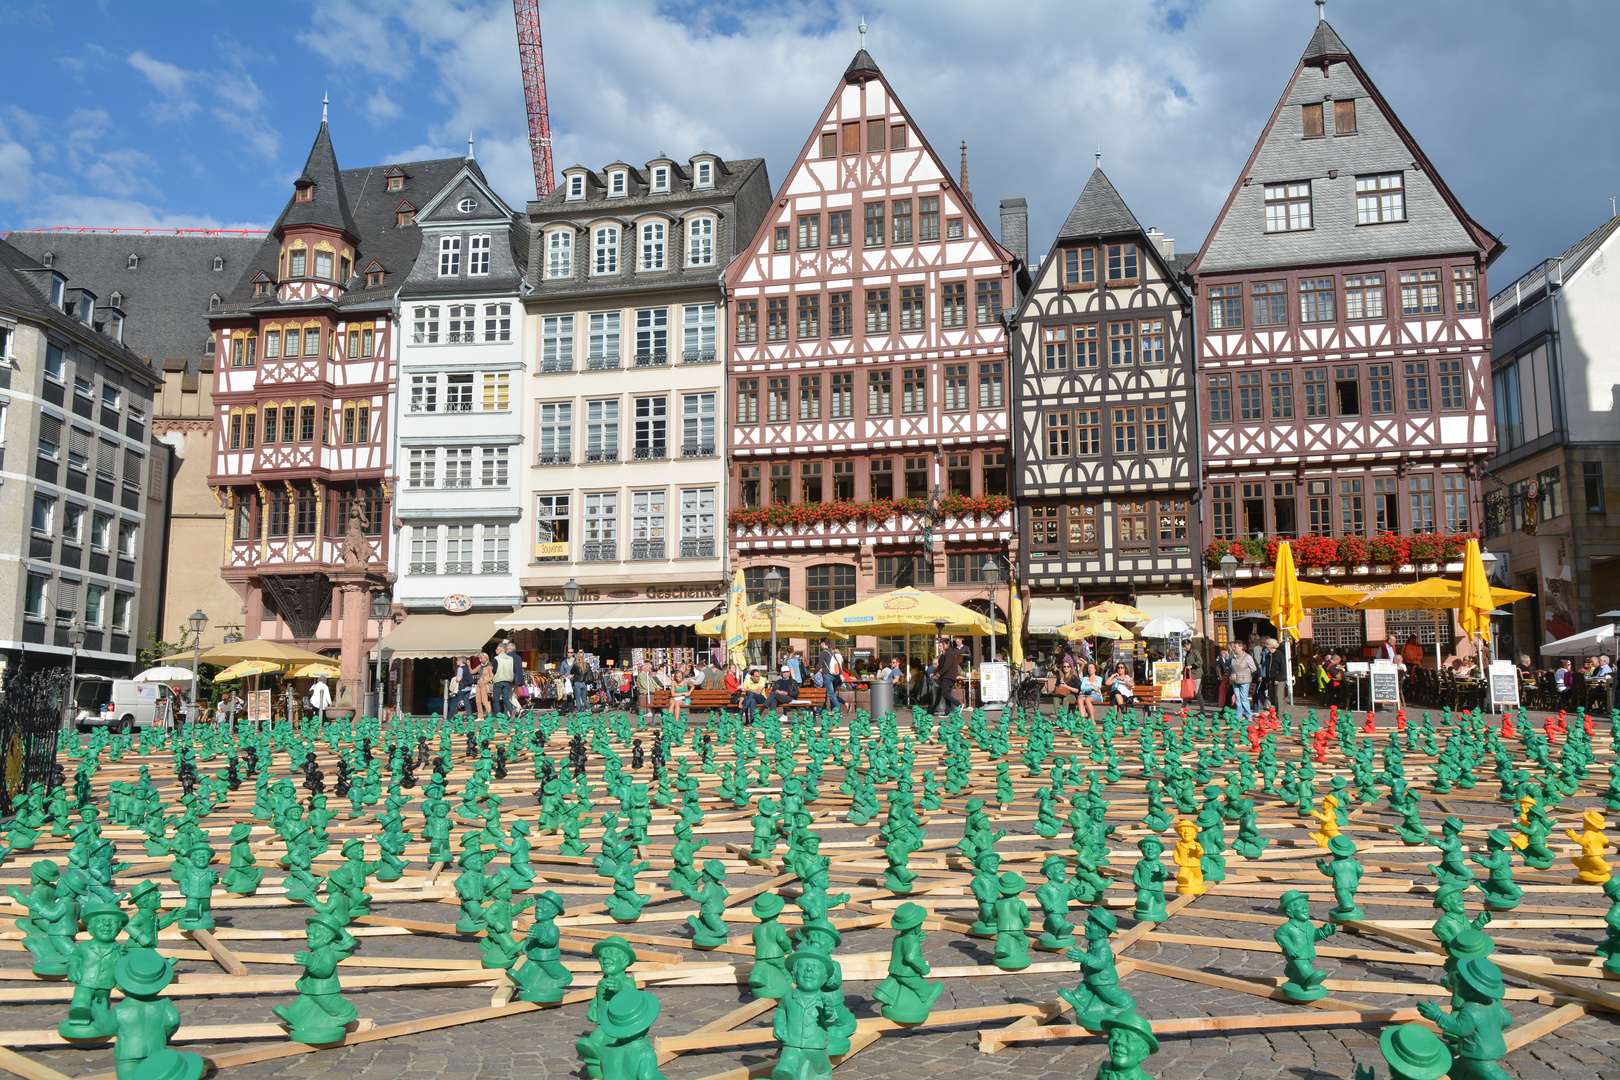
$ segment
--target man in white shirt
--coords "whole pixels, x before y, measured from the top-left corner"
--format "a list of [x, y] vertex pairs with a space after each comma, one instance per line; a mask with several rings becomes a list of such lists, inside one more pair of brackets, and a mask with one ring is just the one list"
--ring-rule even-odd
[[331, 705], [331, 693], [324, 677], [317, 679], [309, 692], [309, 702], [312, 713], [317, 718], [322, 717], [325, 709]]

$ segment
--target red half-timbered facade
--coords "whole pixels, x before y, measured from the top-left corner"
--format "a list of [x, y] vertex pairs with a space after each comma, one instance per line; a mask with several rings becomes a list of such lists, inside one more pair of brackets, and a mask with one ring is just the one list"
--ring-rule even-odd
[[915, 577], [915, 584], [962, 602], [987, 603], [981, 568], [989, 556], [1005, 560], [1016, 544], [1008, 483], [1010, 459], [1008, 331], [1018, 260], [997, 242], [863, 48], [846, 70], [753, 240], [728, 270], [731, 491], [730, 542], [754, 600], [762, 596], [767, 567], [787, 577], [782, 597], [813, 611], [831, 610]]
[[[1192, 267], [1198, 323], [1205, 535], [1215, 541], [1205, 555], [1212, 565], [1233, 541], [1249, 541], [1242, 576], [1265, 572], [1254, 538], [1310, 537], [1340, 540], [1336, 555], [1320, 540], [1310, 541], [1307, 568], [1346, 577], [1345, 583], [1377, 589], [1381, 573], [1410, 581], [1411, 565], [1388, 556], [1396, 547], [1378, 537], [1468, 533], [1480, 527], [1480, 472], [1494, 445], [1490, 389], [1491, 327], [1483, 309], [1486, 269], [1504, 246], [1466, 212], [1338, 35], [1324, 20], [1318, 27]], [[1359, 612], [1317, 618], [1317, 644], [1355, 651], [1387, 630], [1433, 643], [1435, 623], [1394, 612], [1368, 627]]]

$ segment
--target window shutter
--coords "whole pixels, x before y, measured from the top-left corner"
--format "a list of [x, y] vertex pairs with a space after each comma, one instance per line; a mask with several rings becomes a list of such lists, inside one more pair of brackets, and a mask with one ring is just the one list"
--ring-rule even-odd
[[1322, 136], [1324, 132], [1324, 125], [1323, 106], [1319, 104], [1307, 104], [1302, 107], [1302, 114], [1303, 136], [1308, 138]]
[[99, 442], [97, 457], [97, 472], [110, 478], [114, 475], [116, 467], [118, 449], [117, 444], [104, 440]]
[[[62, 421], [53, 417], [41, 415], [40, 420], [40, 429], [39, 442], [42, 449], [48, 447], [53, 455], [61, 445]], [[77, 437], [78, 433], [74, 431], [73, 436]]]
[[144, 456], [132, 450], [125, 450], [124, 455], [123, 480], [125, 485], [134, 488], [139, 488], [142, 473], [144, 468]]
[[1355, 100], [1351, 99], [1334, 102], [1335, 134], [1340, 135], [1354, 134], [1357, 130]]
[[79, 583], [63, 579], [58, 582], [56, 593], [56, 604], [57, 618], [64, 621], [71, 620], [74, 616], [79, 614]]

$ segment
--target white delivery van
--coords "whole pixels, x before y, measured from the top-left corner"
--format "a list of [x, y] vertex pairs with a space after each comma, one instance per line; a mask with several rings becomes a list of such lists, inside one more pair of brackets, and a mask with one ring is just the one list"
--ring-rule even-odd
[[166, 727], [169, 710], [168, 691], [159, 684], [138, 683], [128, 679], [111, 679], [104, 676], [87, 675], [79, 677], [75, 695], [77, 728], [82, 729], [108, 725], [114, 732], [128, 732], [149, 726]]

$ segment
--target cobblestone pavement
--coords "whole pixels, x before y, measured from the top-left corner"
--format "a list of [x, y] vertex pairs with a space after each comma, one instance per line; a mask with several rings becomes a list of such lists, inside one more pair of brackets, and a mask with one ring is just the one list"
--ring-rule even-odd
[[[573, 1042], [591, 1028], [581, 1004], [227, 1068], [231, 1080], [283, 1077], [309, 1080], [496, 1080], [583, 1076]], [[1375, 1023], [1364, 1026], [1166, 1036], [1145, 1067], [1153, 1076], [1173, 1079], [1351, 1078], [1357, 1063], [1381, 1066]], [[1028, 1078], [1089, 1078], [1106, 1056], [1101, 1037], [1012, 1044], [995, 1056], [979, 1054], [977, 1032], [1012, 1022], [1001, 1019], [952, 1027], [891, 1031], [837, 1069], [839, 1080], [891, 1078], [917, 1072], [968, 1077], [1005, 1073]], [[1521, 1080], [1585, 1080], [1620, 1064], [1620, 1014], [1596, 1010], [1506, 1056], [1506, 1065]], [[1161, 1020], [1206, 1016], [1309, 1013], [1305, 1007], [1136, 970], [1121, 979], [1143, 1014]], [[361, 1015], [382, 1026], [490, 1005], [491, 986], [346, 990]], [[1132, 944], [1121, 956], [1245, 979], [1275, 979], [1282, 971], [1277, 953], [1147, 939]], [[1053, 1000], [1079, 980], [1073, 973], [948, 978], [935, 1011]], [[1270, 943], [1271, 925], [1201, 918], [1200, 911], [1275, 914], [1275, 899], [1211, 894], [1199, 898], [1159, 929], [1176, 934]], [[1434, 914], [1422, 894], [1367, 892], [1377, 882], [1426, 881], [1433, 849], [1402, 849], [1396, 845], [1375, 857], [1414, 866], [1416, 876], [1368, 874], [1359, 898], [1372, 920], [1422, 920], [1411, 932], [1423, 933]], [[746, 985], [660, 988], [663, 1010], [653, 1035], [685, 1034], [750, 1000]], [[289, 993], [176, 998], [184, 1025], [267, 1023]], [[364, 937], [356, 959], [433, 958], [478, 961], [474, 940], [445, 933]], [[228, 937], [228, 929], [301, 929], [303, 908], [215, 908], [228, 947], [240, 952], [293, 952], [300, 940], [245, 941]], [[662, 1067], [669, 1080], [694, 1080], [741, 1066], [769, 1066], [775, 1044], [687, 1053]], [[1438, 968], [1323, 956], [1317, 965], [1331, 979], [1433, 984]], [[1493, 935], [1542, 944], [1541, 955], [1587, 961], [1590, 953], [1552, 950], [1595, 946], [1605, 934], [1601, 928], [1492, 930]], [[926, 956], [935, 967], [992, 963], [991, 941], [937, 929], [927, 939]], [[73, 1078], [111, 1070], [111, 1051], [104, 1048], [60, 1047], [25, 1049], [27, 1057]], [[1601, 916], [1608, 906], [1597, 888], [1527, 884], [1525, 906], [1546, 905]], [[1449, 809], [1431, 806], [1436, 820], [1446, 811], [1506, 823], [1512, 814], [1484, 774], [1478, 788], [1443, 797]], [[1026, 805], [1008, 812], [1010, 835], [996, 846], [1004, 855], [1065, 849], [1067, 832], [1048, 842], [1030, 834]], [[66, 1004], [7, 1002], [1, 1029], [54, 1028]], [[1600, 801], [1610, 744], [1606, 723], [1599, 731], [1599, 769], [1558, 815], [1563, 826]], [[453, 903], [428, 901], [374, 905], [373, 914], [449, 925], [456, 918]], [[681, 922], [651, 922], [644, 917], [695, 906], [677, 899], [649, 905], [632, 931], [686, 939], [690, 933]], [[884, 928], [847, 931], [838, 955], [887, 954], [892, 933]], [[518, 761], [502, 791], [508, 813], [534, 807], [528, 763]], [[1412, 1007], [1415, 996], [1330, 989], [1330, 996], [1371, 1010]], [[28, 958], [14, 938], [0, 943], [5, 989], [20, 989]], [[710, 845], [749, 842], [746, 817], [698, 829]], [[846, 982], [845, 998], [858, 1017], [876, 1016], [872, 982]], [[824, 851], [875, 836], [877, 822], [863, 829], [844, 826], [823, 828]], [[1538, 999], [1505, 1002], [1519, 1025], [1556, 1008], [1546, 992]], [[1392, 942], [1340, 933], [1323, 945], [1412, 953]], [[959, 890], [919, 898], [960, 916], [971, 908], [972, 897]], [[177, 967], [184, 978], [226, 979], [212, 960], [183, 959]], [[279, 1044], [278, 1038], [179, 1046], [206, 1054]], [[1376, 835], [1363, 826], [1397, 820], [1379, 805], [1360, 812], [1353, 830], [1361, 841]], [[960, 818], [935, 814], [927, 829], [930, 840], [960, 835]], [[1107, 898], [1120, 907], [1120, 931], [1130, 929], [1129, 886], [1115, 883]], [[600, 902], [602, 890], [557, 885], [569, 905]], [[1134, 834], [1115, 841], [1114, 864], [1128, 871], [1135, 858]], [[1123, 791], [1110, 818], [1126, 829], [1139, 814]], [[1287, 807], [1261, 818], [1291, 824], [1271, 835], [1304, 836]], [[292, 977], [296, 966], [251, 963], [251, 976]], [[1038, 929], [1040, 913], [1032, 895], [1039, 861], [1011, 864], [1032, 881], [1028, 900]], [[659, 815], [650, 840], [653, 846], [670, 843], [667, 815]], [[688, 962], [715, 963], [718, 954], [681, 950]], [[1254, 867], [1228, 852], [1230, 875]], [[835, 864], [834, 888], [860, 888], [858, 871], [841, 885]], [[732, 890], [764, 880], [733, 873]], [[1314, 861], [1316, 850], [1300, 847], [1294, 866]], [[1324, 888], [1327, 881], [1303, 873], [1299, 885]], [[1318, 897], [1312, 911], [1321, 920], [1331, 905]], [[747, 943], [747, 924], [738, 924], [732, 940]], [[822, 791], [832, 792], [839, 772], [830, 770]], [[1558, 914], [1523, 913], [1523, 919], [1556, 920]], [[1060, 959], [1056, 954], [1031, 951], [1036, 962]], [[8, 863], [0, 879], [17, 880], [17, 868]], [[1519, 949], [1502, 943], [1498, 955], [1510, 959]], [[744, 1026], [769, 1027], [769, 1013]], [[1615, 989], [1587, 978], [1582, 986]], [[1567, 861], [1548, 873], [1567, 874]], [[1510, 989], [1529, 986], [1509, 977]]]

